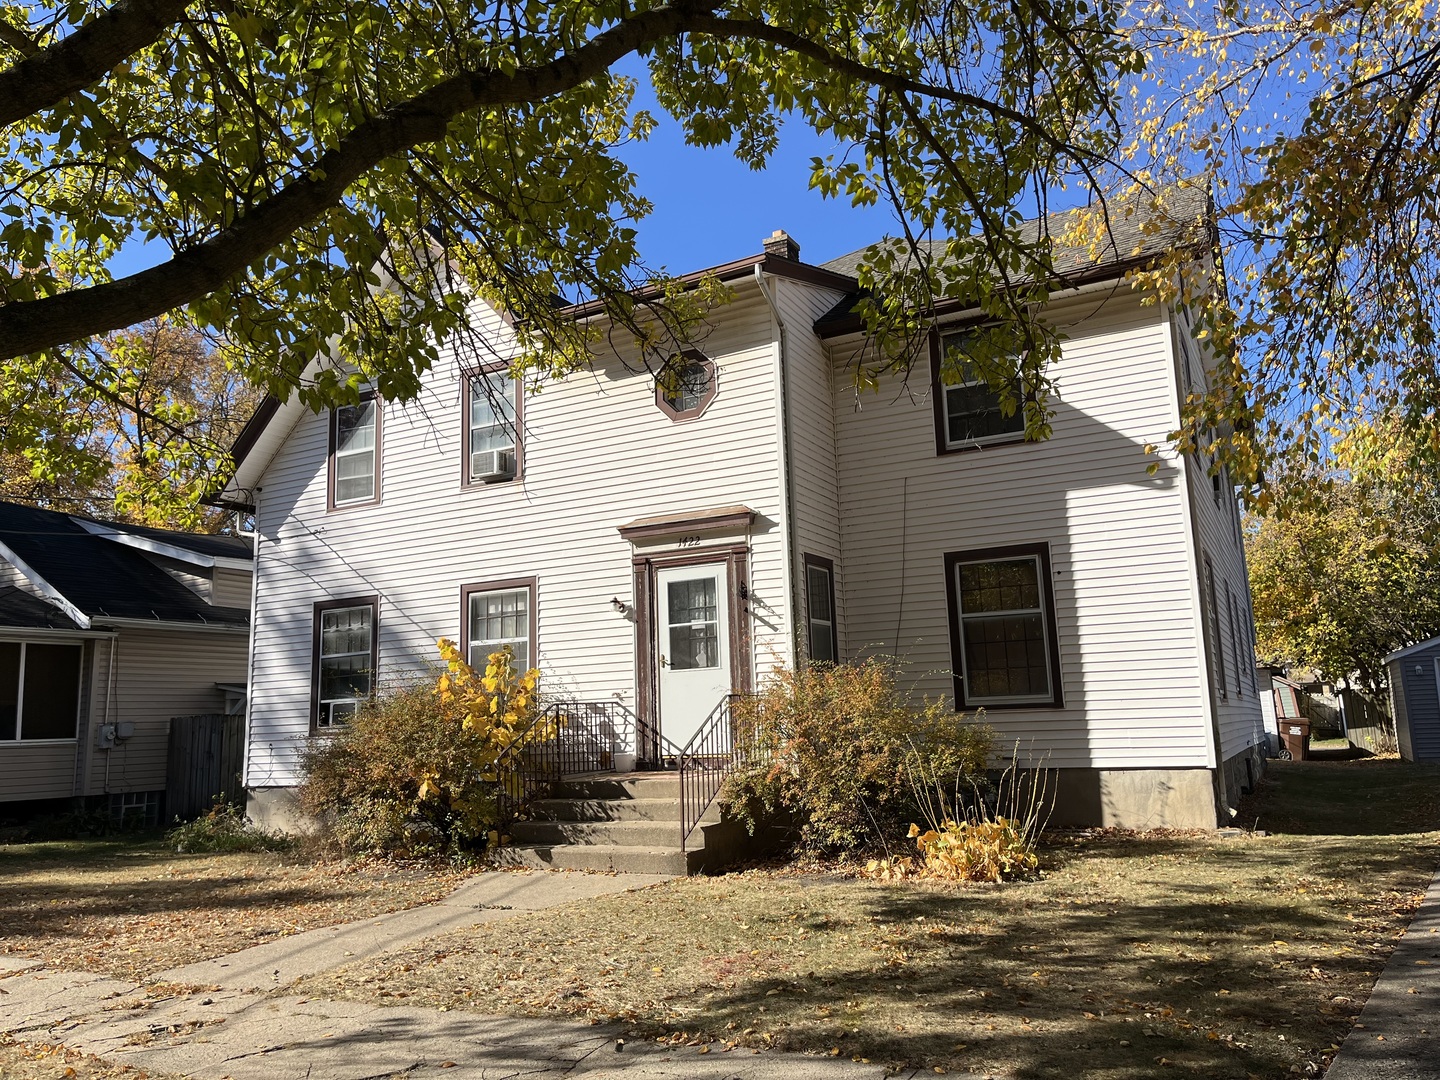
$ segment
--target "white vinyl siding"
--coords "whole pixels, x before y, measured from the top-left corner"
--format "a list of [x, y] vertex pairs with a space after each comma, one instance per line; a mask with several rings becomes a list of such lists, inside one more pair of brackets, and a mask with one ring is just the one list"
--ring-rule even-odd
[[[247, 666], [247, 633], [240, 632], [125, 628], [117, 640], [99, 643], [91, 713], [91, 731], [97, 723], [133, 723], [135, 733], [111, 750], [89, 748], [87, 794], [164, 789], [171, 717], [223, 712], [224, 694], [215, 683], [245, 683]], [[113, 681], [109, 668], [109, 650], [114, 649]]]
[[[769, 312], [752, 284], [737, 283], [735, 300], [713, 314], [713, 330], [697, 347], [715, 361], [721, 391], [700, 418], [677, 425], [656, 407], [654, 377], [634, 358], [598, 353], [594, 367], [552, 383], [523, 401], [525, 472], [518, 482], [457, 488], [456, 458], [462, 453], [463, 371], [474, 362], [456, 357], [435, 366], [412, 404], [387, 403], [383, 422], [385, 499], [380, 509], [346, 516], [342, 532], [327, 518], [323, 467], [328, 437], [324, 417], [302, 416], [263, 476], [258, 502], [259, 562], [248, 784], [261, 787], [294, 784], [298, 751], [308, 737], [312, 602], [375, 593], [385, 598], [379, 626], [379, 685], [437, 664], [436, 638], [463, 642], [467, 631], [460, 592], [467, 583], [504, 580], [521, 571], [536, 578], [537, 655], [544, 693], [586, 700], [619, 698], [635, 708], [635, 624], [616, 612], [611, 599], [633, 602], [633, 548], [616, 530], [633, 519], [745, 504], [766, 524], [750, 535], [750, 600], [755, 612], [752, 657], [736, 658], [763, 673], [789, 648], [779, 471], [775, 422], [775, 344]], [[511, 331], [495, 313], [476, 307], [477, 324], [494, 340], [502, 361]]]
[[252, 575], [250, 571], [217, 566], [214, 571], [212, 604], [219, 607], [249, 608], [251, 603]]
[[[1264, 720], [1256, 694], [1235, 693], [1246, 673], [1240, 669], [1253, 666], [1253, 651], [1241, 642], [1249, 642], [1254, 623], [1243, 550], [1238, 536], [1239, 522], [1233, 494], [1224, 482], [1218, 499], [1214, 479], [1208, 472], [1209, 457], [1192, 453], [1183, 460], [1192, 521], [1199, 550], [1196, 555], [1200, 586], [1204, 589], [1202, 556], [1209, 556], [1215, 579], [1214, 629], [1208, 675], [1214, 686], [1215, 723], [1219, 736], [1218, 759], [1223, 762], [1265, 741]], [[1182, 315], [1172, 315], [1175, 341], [1182, 368], [1188, 369], [1197, 391], [1205, 386], [1204, 367], [1209, 353], [1190, 338]], [[1241, 633], [1228, 633], [1227, 595], [1233, 590], [1235, 597], [1235, 617]], [[1203, 597], [1208, 608], [1209, 595]]]
[[[834, 348], [841, 520], [844, 524], [845, 629], [857, 652], [898, 655], [916, 681], [915, 692], [954, 698], [944, 564], [945, 552], [1039, 544], [1049, 545], [1064, 707], [996, 709], [985, 716], [1005, 752], [1017, 745], [1022, 761], [1055, 767], [1158, 768], [1207, 767], [1211, 762], [1199, 633], [1194, 618], [1183, 479], [1166, 437], [1179, 423], [1163, 315], [1122, 290], [1119, 294], [1057, 302], [1049, 315], [1067, 336], [1057, 366], [1052, 439], [1044, 442], [995, 445], [964, 453], [937, 455], [927, 371], [915, 374], [908, 395], [897, 378], [884, 381], [878, 393], [855, 393], [847, 377], [855, 346]], [[1146, 443], [1161, 447], [1158, 456], [1143, 453]]]
[[839, 485], [836, 454], [835, 394], [848, 375], [833, 371], [826, 348], [810, 329], [815, 320], [829, 311], [841, 298], [841, 293], [773, 277], [767, 280], [786, 326], [785, 363], [789, 384], [790, 458], [796, 549], [793, 556], [798, 569], [803, 552], [827, 559], [834, 565], [835, 627], [839, 661], [848, 659], [851, 638], [847, 636], [845, 571], [841, 554]]

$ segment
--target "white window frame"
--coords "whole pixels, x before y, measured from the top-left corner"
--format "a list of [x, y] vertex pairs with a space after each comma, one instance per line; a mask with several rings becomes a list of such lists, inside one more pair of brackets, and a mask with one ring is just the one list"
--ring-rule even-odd
[[1214, 567], [1210, 556], [1206, 553], [1203, 558], [1209, 613], [1209, 621], [1215, 647], [1215, 662], [1214, 683], [1218, 685], [1220, 701], [1228, 701], [1228, 687], [1226, 681], [1226, 664], [1224, 650], [1224, 638], [1217, 596]]
[[[28, 746], [70, 744], [76, 742], [79, 736], [82, 709], [84, 705], [84, 642], [72, 639], [37, 642], [22, 640], [5, 639], [0, 644], [19, 645], [19, 654], [16, 699], [16, 716], [13, 730], [7, 734], [0, 731], [0, 745]], [[31, 644], [56, 645], [78, 648], [79, 654], [76, 669], [76, 715], [73, 735], [66, 737], [38, 739], [24, 739], [23, 734], [24, 700], [27, 664], [27, 647]]]
[[[538, 641], [535, 621], [536, 591], [534, 579], [517, 579], [466, 586], [462, 589], [463, 601], [463, 633], [466, 661], [478, 670], [483, 670], [489, 654], [509, 645], [515, 658], [515, 669], [518, 674], [536, 666], [535, 649]], [[504, 597], [513, 595], [524, 597], [525, 635], [518, 637], [481, 638], [473, 636], [474, 608], [477, 600], [490, 597]], [[523, 645], [525, 654], [522, 659], [517, 650], [517, 645]], [[476, 655], [476, 645], [484, 646], [483, 653]], [[501, 617], [505, 614], [502, 608]]]
[[[464, 475], [467, 486], [479, 486], [512, 480], [518, 477], [520, 469], [520, 384], [505, 367], [469, 373], [465, 379], [465, 420]], [[510, 454], [510, 475], [503, 479], [484, 480], [475, 478], [473, 472], [476, 436], [482, 434], [492, 434], [497, 432], [508, 437], [501, 441], [505, 444], [486, 448]], [[497, 401], [508, 403], [508, 416], [501, 417], [498, 421], [478, 426], [474, 423], [474, 407], [478, 397], [493, 405]]]
[[[1063, 708], [1057, 638], [1053, 612], [1054, 600], [1048, 575], [1048, 556], [1031, 545], [1029, 549], [983, 551], [972, 554], [963, 552], [947, 557], [956, 639], [953, 649], [961, 680], [964, 707], [1021, 706]], [[965, 631], [966, 621], [1009, 616], [1028, 616], [1037, 614], [1040, 618], [1041, 636], [1045, 651], [1045, 669], [1048, 686], [1044, 694], [976, 696], [968, 667]], [[963, 605], [962, 567], [1011, 562], [1031, 562], [1035, 568], [1039, 606], [1032, 608], [965, 613]]]
[[[830, 561], [806, 554], [802, 559], [805, 573], [806, 601], [807, 644], [810, 660], [819, 662], [840, 663], [833, 565]], [[814, 615], [814, 584], [811, 578], [812, 573], [824, 574], [824, 595], [830, 610], [830, 620], [818, 618]], [[822, 628], [821, 632], [827, 637], [833, 654], [827, 661], [814, 656], [817, 627]]]
[[[1001, 443], [1025, 441], [1025, 419], [1023, 386], [1018, 373], [1016, 377], [1017, 409], [1009, 418], [1000, 413], [999, 392], [991, 389], [988, 380], [981, 378], [947, 383], [943, 377], [946, 356], [951, 342], [964, 339], [975, 334], [975, 328], [969, 328], [940, 333], [936, 363], [940, 422], [946, 450], [957, 450]], [[995, 412], [1006, 422], [1019, 423], [1017, 429], [980, 437], [956, 437], [951, 430], [951, 416], [948, 406], [948, 391], [968, 389], [979, 386], [996, 396]]]
[[[330, 507], [335, 508], [373, 504], [379, 500], [380, 426], [381, 405], [378, 396], [365, 396], [358, 404], [337, 406], [332, 411], [332, 443], [330, 467]], [[341, 471], [340, 466], [341, 460], [369, 455], [371, 486], [370, 493], [364, 497], [340, 498]], [[346, 411], [366, 408], [370, 408], [372, 437], [370, 447], [355, 449], [342, 449], [340, 443], [341, 417]]]
[[[316, 733], [344, 727], [345, 720], [375, 694], [378, 652], [378, 598], [370, 597], [338, 600], [317, 605], [314, 614], [314, 629], [315, 639], [313, 680], [315, 706], [312, 719], [312, 728]], [[324, 668], [325, 660], [364, 655], [369, 661], [369, 687], [364, 697], [327, 698], [323, 696], [325, 683]], [[364, 651], [327, 654], [324, 648], [325, 617], [358, 610], [367, 611], [369, 618], [369, 648]], [[337, 721], [335, 706], [350, 705], [349, 710]]]

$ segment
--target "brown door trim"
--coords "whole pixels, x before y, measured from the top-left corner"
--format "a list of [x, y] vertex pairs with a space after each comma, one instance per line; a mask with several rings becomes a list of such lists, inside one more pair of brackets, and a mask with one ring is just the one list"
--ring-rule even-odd
[[732, 692], [748, 692], [753, 684], [749, 600], [749, 548], [745, 545], [718, 545], [651, 555], [637, 555], [632, 558], [636, 621], [636, 678], [639, 716], [653, 727], [659, 728], [658, 649], [657, 635], [659, 623], [656, 571], [691, 565], [712, 565], [722, 563], [726, 566], [730, 677]]

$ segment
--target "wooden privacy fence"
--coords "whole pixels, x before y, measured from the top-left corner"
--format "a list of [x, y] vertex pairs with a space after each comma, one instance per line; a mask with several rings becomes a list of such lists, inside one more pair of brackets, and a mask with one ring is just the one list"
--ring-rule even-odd
[[167, 771], [166, 814], [168, 819], [191, 820], [209, 812], [217, 797], [233, 805], [243, 806], [244, 798], [242, 779], [245, 715], [204, 714], [171, 718]]
[[1372, 698], [1355, 690], [1345, 689], [1340, 692], [1344, 711], [1347, 738], [1352, 745], [1377, 753], [1396, 751], [1398, 747], [1394, 721], [1380, 704]]

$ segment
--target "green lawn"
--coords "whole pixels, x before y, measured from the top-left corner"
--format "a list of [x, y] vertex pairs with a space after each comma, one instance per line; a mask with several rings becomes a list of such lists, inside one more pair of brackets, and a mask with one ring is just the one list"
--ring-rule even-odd
[[1105, 833], [1051, 838], [1040, 882], [977, 887], [874, 883], [847, 877], [770, 870], [686, 880], [474, 928], [302, 983], [303, 993], [541, 1016], [563, 1015], [623, 1021], [637, 1036], [698, 1043], [713, 1051], [760, 1045], [1008, 1077], [1288, 1077], [1319, 1072], [1348, 1030], [1440, 858], [1440, 770], [1390, 761], [1278, 763], [1242, 818], [1271, 835], [1221, 839], [1207, 835], [1134, 836]]

